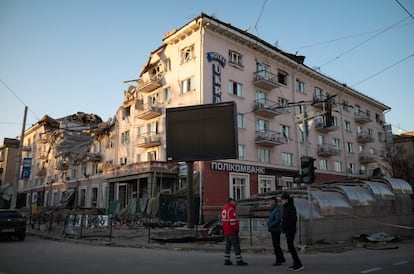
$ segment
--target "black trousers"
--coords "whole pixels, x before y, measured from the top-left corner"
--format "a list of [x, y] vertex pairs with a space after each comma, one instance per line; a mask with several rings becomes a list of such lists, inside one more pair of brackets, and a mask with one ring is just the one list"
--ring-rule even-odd
[[280, 246], [280, 239], [281, 231], [271, 231], [272, 242], [274, 250], [274, 253], [276, 258], [276, 262], [285, 262], [285, 258], [284, 257], [283, 252]]
[[297, 266], [298, 265], [302, 265], [302, 264], [298, 256], [296, 249], [294, 245], [294, 243], [295, 231], [294, 233], [288, 232], [290, 233], [286, 233], [286, 238], [288, 249], [290, 253], [293, 260], [293, 264]]
[[232, 246], [234, 249], [234, 250], [236, 261], [242, 261], [241, 251], [240, 244], [239, 236], [237, 233], [230, 236], [224, 236], [225, 242], [225, 247], [224, 254], [225, 260], [230, 260], [230, 253]]

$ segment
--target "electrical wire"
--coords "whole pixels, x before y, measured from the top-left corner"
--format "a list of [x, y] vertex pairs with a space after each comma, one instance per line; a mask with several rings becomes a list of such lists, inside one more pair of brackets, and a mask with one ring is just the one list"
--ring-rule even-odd
[[408, 19], [410, 17], [408, 16], [404, 18], [386, 28], [372, 36], [356, 45], [349, 49], [343, 52], [334, 58], [325, 63], [318, 67], [321, 68], [329, 64], [343, 56], [349, 53], [358, 48], [364, 44], [375, 38], [380, 35], [393, 28], [402, 22]]
[[[26, 106], [28, 105], [24, 103], [22, 99], [20, 99], [14, 91], [1, 79], [0, 78], [0, 82], [15, 96], [24, 106]], [[41, 120], [38, 117], [29, 106], [28, 108], [30, 111], [34, 116], [37, 120]]]
[[351, 86], [352, 88], [374, 77], [389, 69], [390, 69], [395, 66], [404, 61], [414, 56], [414, 54], [412, 54], [398, 61], [391, 65], [386, 67], [378, 72], [356, 83]]
[[410, 13], [399, 1], [400, 0], [396, 0], [396, 1], [400, 6], [403, 10], [407, 12], [407, 15], [408, 13], [410, 17], [414, 20], [414, 18], [413, 14]]

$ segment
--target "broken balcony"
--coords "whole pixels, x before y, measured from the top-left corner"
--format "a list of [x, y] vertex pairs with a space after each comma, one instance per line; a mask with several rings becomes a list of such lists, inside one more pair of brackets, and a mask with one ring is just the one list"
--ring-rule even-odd
[[254, 74], [254, 79], [253, 83], [257, 86], [264, 89], [269, 90], [276, 88], [280, 86], [280, 84], [278, 81], [278, 77], [277, 75], [265, 70], [260, 70], [262, 71], [256, 71]]
[[142, 79], [138, 80], [138, 84], [137, 89], [139, 92], [149, 92], [161, 87], [161, 79], [163, 78], [157, 75], [152, 77], [147, 81], [143, 80]]
[[318, 144], [317, 152], [319, 156], [323, 156], [326, 157], [338, 155], [340, 151], [335, 145], [331, 144]]
[[140, 119], [147, 120], [160, 116], [162, 113], [162, 108], [156, 103], [153, 103], [149, 104], [137, 104], [136, 107], [137, 111], [138, 109], [138, 113], [136, 116], [136, 118]]
[[280, 106], [279, 102], [274, 102], [270, 100], [266, 99], [258, 99], [260, 100], [256, 100], [253, 107], [253, 110], [256, 114], [269, 118], [275, 117], [274, 116], [282, 114], [284, 108]]
[[269, 130], [263, 130], [261, 131], [256, 131], [255, 142], [257, 144], [267, 146], [272, 146], [284, 144], [286, 143], [286, 138], [283, 136], [278, 132], [273, 131]]

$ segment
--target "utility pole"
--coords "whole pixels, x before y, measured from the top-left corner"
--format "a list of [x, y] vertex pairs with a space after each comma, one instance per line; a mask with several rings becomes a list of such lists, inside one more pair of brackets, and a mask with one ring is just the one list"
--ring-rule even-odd
[[[312, 230], [313, 222], [313, 212], [311, 194], [311, 183], [314, 183], [312, 182], [311, 182], [307, 184], [307, 192], [308, 206], [310, 217], [309, 215], [309, 219], [308, 234], [309, 232], [308, 240], [308, 244], [312, 246], [313, 238], [313, 228]], [[309, 140], [309, 133], [308, 120], [314, 118], [313, 116], [309, 117], [308, 117], [306, 105], [303, 105], [303, 109], [304, 115], [303, 120], [304, 140], [305, 144], [304, 145], [304, 156], [309, 156], [309, 150], [308, 146]]]
[[23, 122], [20, 138], [19, 146], [18, 151], [16, 158], [15, 181], [14, 179], [14, 182], [13, 186], [14, 192], [12, 198], [10, 208], [15, 210], [16, 206], [17, 199], [19, 180], [20, 176], [20, 172], [22, 157], [23, 145], [24, 139], [24, 135], [26, 123], [27, 113], [28, 108], [29, 107], [25, 106]]

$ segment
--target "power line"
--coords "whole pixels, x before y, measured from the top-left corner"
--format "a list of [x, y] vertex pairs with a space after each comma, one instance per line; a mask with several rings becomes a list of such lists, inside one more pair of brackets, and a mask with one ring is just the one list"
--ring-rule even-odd
[[260, 20], [264, 10], [264, 8], [266, 4], [267, 0], [265, 0], [262, 6], [261, 10], [257, 19], [254, 27], [257, 33], [258, 33], [258, 29], [257, 29], [259, 21]]
[[414, 18], [413, 14], [410, 13], [398, 0], [395, 1], [400, 5], [402, 9], [408, 13], [410, 17], [414, 20]]
[[[383, 30], [385, 28], [379, 28], [381, 29], [377, 29], [360, 33], [353, 34], [345, 36], [332, 39], [323, 41], [317, 42], [310, 44], [305, 45], [293, 48], [292, 50], [297, 50], [301, 49], [308, 48], [325, 44], [327, 44], [343, 40], [351, 39], [356, 37], [363, 36], [373, 33], [376, 33]], [[411, 24], [412, 24], [412, 22], [408, 22], [408, 23], [398, 26], [400, 27], [405, 26]]]
[[[13, 90], [1, 79], [0, 78], [0, 82], [15, 96], [24, 106], [26, 106], [28, 105], [24, 103], [23, 100], [21, 100]], [[28, 108], [30, 111], [34, 116], [37, 120], [40, 120], [37, 116], [31, 109], [32, 108]]]
[[329, 64], [343, 56], [348, 53], [358, 48], [364, 44], [380, 35], [385, 32], [393, 28], [397, 25], [404, 21], [408, 18], [408, 16], [404, 18], [393, 24], [381, 31], [365, 40], [351, 48], [345, 51], [336, 57], [332, 59], [320, 66], [318, 67], [320, 68]]
[[391, 65], [386, 67], [378, 72], [356, 83], [351, 86], [352, 88], [372, 78], [389, 69], [410, 58], [414, 56], [414, 54], [412, 54], [396, 62]]

